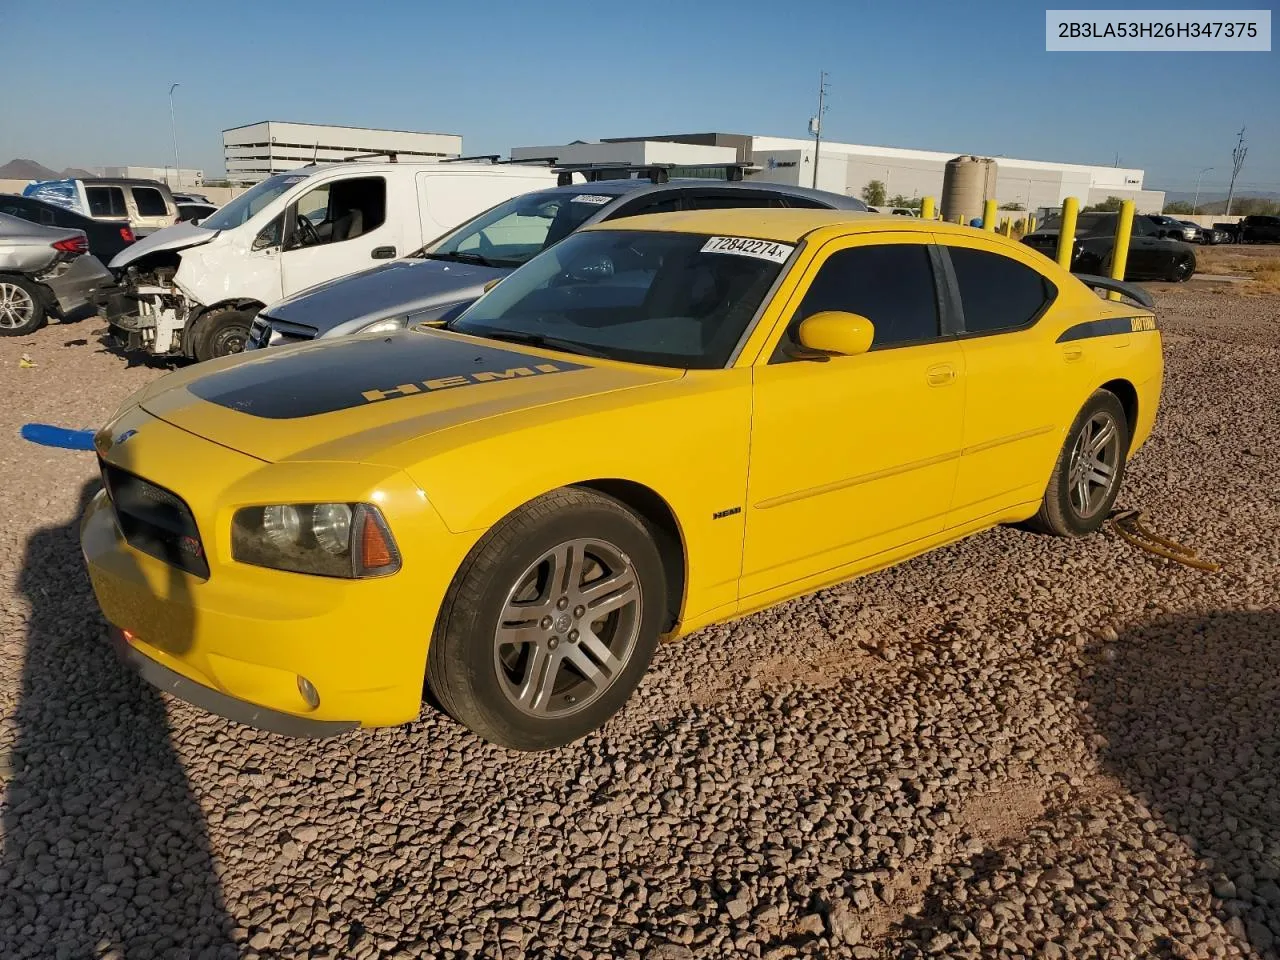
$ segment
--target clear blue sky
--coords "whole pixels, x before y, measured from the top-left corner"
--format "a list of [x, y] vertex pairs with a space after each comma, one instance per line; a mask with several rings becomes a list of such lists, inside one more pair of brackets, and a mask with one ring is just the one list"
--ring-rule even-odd
[[805, 137], [821, 68], [831, 73], [826, 137], [853, 142], [1079, 162], [1142, 167], [1154, 189], [1191, 190], [1200, 167], [1216, 167], [1204, 179], [1205, 190], [1224, 190], [1236, 131], [1245, 123], [1250, 151], [1240, 182], [1255, 190], [1280, 191], [1280, 53], [1045, 53], [1044, 5], [1015, 0], [922, 3], [795, 0], [637, 4], [491, 0], [275, 3], [83, 2], [0, 0], [5, 52], [0, 61], [0, 164], [17, 155], [51, 166], [172, 163], [167, 91], [174, 81], [182, 165], [222, 170], [220, 130], [265, 118], [460, 133], [467, 153], [503, 152], [515, 146], [667, 132], [720, 131]]

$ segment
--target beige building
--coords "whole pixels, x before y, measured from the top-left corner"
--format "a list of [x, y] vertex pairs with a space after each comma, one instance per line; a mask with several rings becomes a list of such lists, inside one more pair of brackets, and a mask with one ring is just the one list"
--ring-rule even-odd
[[458, 135], [272, 121], [263, 121], [223, 131], [224, 160], [228, 181], [233, 184], [255, 183], [269, 176], [313, 163], [338, 162], [358, 155], [395, 153], [398, 157], [419, 162], [459, 157], [462, 150], [462, 137]]

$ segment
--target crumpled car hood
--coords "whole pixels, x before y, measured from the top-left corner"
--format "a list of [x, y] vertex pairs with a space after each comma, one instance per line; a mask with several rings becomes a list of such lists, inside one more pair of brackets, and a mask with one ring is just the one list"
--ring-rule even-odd
[[219, 231], [210, 230], [184, 222], [157, 231], [138, 240], [121, 251], [112, 259], [108, 266], [113, 270], [121, 269], [145, 255], [159, 251], [184, 249], [209, 242], [219, 235]]

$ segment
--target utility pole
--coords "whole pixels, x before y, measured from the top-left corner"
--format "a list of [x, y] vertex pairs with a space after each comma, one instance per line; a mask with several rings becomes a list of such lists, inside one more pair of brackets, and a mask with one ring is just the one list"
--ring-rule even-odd
[[1200, 170], [1197, 177], [1197, 184], [1195, 194], [1195, 199], [1193, 203], [1193, 208], [1192, 215], [1198, 215], [1198, 202], [1201, 186], [1201, 179], [1205, 173], [1213, 170], [1213, 167], [1207, 167]]
[[170, 88], [169, 93], [169, 100], [171, 119], [171, 128], [173, 140], [175, 176], [180, 189], [182, 185], [181, 172], [178, 150], [178, 141], [177, 137], [173, 95], [175, 90], [181, 83], [173, 83]]
[[818, 171], [822, 123], [825, 106], [825, 96], [828, 85], [826, 71], [821, 71], [820, 78], [818, 109], [817, 115], [810, 120], [810, 132], [815, 136], [815, 149], [812, 186], [816, 189], [818, 180]]
[[1233, 163], [1232, 173], [1224, 216], [1230, 216], [1237, 176], [1243, 165], [1247, 152], [1247, 146], [1244, 142], [1245, 126], [1238, 134], [1237, 144], [1231, 155]]

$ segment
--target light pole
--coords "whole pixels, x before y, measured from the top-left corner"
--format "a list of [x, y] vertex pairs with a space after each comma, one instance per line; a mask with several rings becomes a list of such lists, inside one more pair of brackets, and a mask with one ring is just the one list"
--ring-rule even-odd
[[178, 186], [181, 187], [181, 171], [179, 157], [173, 95], [175, 90], [181, 83], [172, 83], [169, 92], [169, 100], [171, 120], [171, 128], [173, 141], [175, 176]]
[[815, 136], [815, 149], [812, 184], [817, 189], [819, 156], [820, 150], [822, 124], [825, 107], [825, 96], [827, 89], [827, 73], [823, 70], [820, 75], [818, 110], [817, 114], [810, 122], [810, 132]]
[[1201, 186], [1201, 179], [1204, 173], [1211, 171], [1215, 168], [1212, 167], [1206, 167], [1199, 171], [1197, 178], [1197, 184], [1195, 194], [1195, 199], [1193, 203], [1193, 215], [1198, 215], [1198, 202]]

